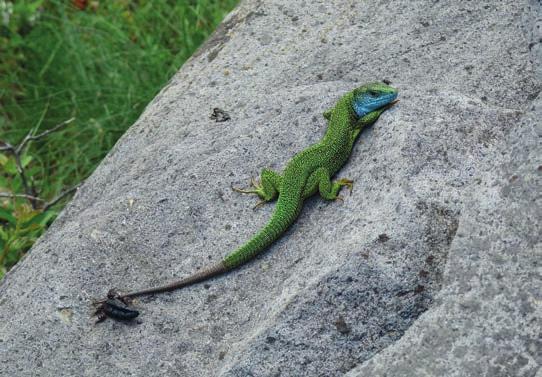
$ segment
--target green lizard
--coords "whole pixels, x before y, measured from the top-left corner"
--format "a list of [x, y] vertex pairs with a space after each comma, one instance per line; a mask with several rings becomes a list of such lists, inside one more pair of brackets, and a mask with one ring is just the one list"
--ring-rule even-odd
[[257, 194], [261, 200], [259, 204], [278, 199], [273, 215], [266, 225], [247, 242], [215, 264], [181, 280], [166, 285], [123, 294], [111, 289], [108, 295], [108, 299], [98, 302], [99, 307], [96, 313], [99, 321], [109, 317], [120, 319], [132, 319], [139, 313], [126, 307], [133, 297], [175, 290], [210, 278], [236, 268], [252, 259], [272, 244], [289, 228], [299, 215], [306, 199], [318, 192], [324, 199], [331, 200], [341, 199], [339, 192], [344, 185], [351, 189], [354, 182], [348, 179], [331, 180], [332, 176], [346, 163], [352, 151], [354, 143], [363, 128], [375, 122], [382, 113], [396, 102], [397, 90], [383, 83], [376, 82], [364, 85], [353, 90], [342, 96], [334, 107], [324, 113], [329, 125], [323, 139], [294, 156], [288, 163], [282, 174], [266, 169], [261, 172], [260, 184], [253, 180], [251, 189], [233, 189], [238, 192]]

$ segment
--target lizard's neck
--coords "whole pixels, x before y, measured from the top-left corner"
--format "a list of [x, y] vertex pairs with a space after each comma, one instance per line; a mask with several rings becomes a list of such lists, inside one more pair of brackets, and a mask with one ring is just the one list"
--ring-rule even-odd
[[348, 96], [344, 96], [336, 105], [333, 109], [332, 112], [328, 128], [322, 140], [322, 143], [335, 146], [341, 150], [350, 150], [352, 146], [352, 135], [353, 129], [352, 125], [355, 121], [355, 116], [351, 108], [351, 98]]

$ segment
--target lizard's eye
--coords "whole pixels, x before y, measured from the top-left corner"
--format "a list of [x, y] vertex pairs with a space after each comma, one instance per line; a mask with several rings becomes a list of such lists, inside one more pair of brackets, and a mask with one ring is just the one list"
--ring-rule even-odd
[[378, 95], [379, 94], [375, 91], [370, 91], [368, 92], [371, 97], [377, 97]]

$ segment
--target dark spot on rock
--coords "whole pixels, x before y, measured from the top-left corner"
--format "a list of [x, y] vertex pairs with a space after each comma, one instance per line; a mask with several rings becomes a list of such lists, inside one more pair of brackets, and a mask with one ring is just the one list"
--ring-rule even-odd
[[419, 272], [419, 276], [423, 278], [427, 277], [429, 274], [429, 272], [425, 270], [420, 270]]
[[265, 341], [267, 342], [265, 343], [271, 344], [275, 343], [277, 339], [275, 337], [269, 336], [267, 337], [266, 337]]
[[388, 235], [384, 233], [378, 236], [378, 241], [383, 243], [388, 241], [390, 239]]
[[532, 92], [527, 95], [527, 99], [528, 101], [532, 101], [536, 99], [540, 93], [541, 92], [539, 89], [538, 91]]
[[320, 73], [319, 75], [318, 73], [316, 77], [320, 80], [324, 79], [323, 78], [323, 74]]
[[382, 82], [387, 85], [390, 85], [392, 83], [391, 80], [387, 79], [383, 79]]
[[229, 20], [220, 24], [215, 31], [199, 49], [193, 54], [193, 59], [201, 55], [207, 51], [212, 50], [208, 56], [208, 62], [212, 61], [218, 54], [225, 44], [227, 42], [230, 40], [230, 32], [235, 26], [248, 19], [251, 15], [250, 13], [244, 18], [242, 18], [237, 15], [233, 15]]
[[218, 297], [217, 295], [213, 294], [209, 294], [206, 298], [206, 303], [209, 303], [215, 301]]
[[523, 367], [529, 363], [529, 360], [521, 355], [518, 355], [516, 358], [517, 362], [515, 363], [518, 365], [518, 369], [522, 368]]
[[227, 351], [221, 351], [218, 356], [219, 361], [220, 360], [223, 360], [225, 358], [226, 352]]
[[218, 54], [221, 49], [217, 48], [216, 48], [209, 53], [207, 57], [208, 61], [208, 62], [212, 62], [218, 55]]
[[425, 289], [426, 288], [422, 285], [417, 285], [415, 289], [414, 288], [414, 293], [417, 294], [418, 294], [424, 291]]
[[230, 224], [226, 224], [225, 226], [225, 230], [230, 230], [231, 229], [231, 225]]
[[430, 265], [433, 264], [434, 260], [434, 256], [433, 255], [429, 255], [426, 259], [426, 261], [425, 259], [426, 263]]
[[335, 326], [337, 330], [338, 331], [342, 334], [346, 334], [350, 333], [351, 329], [350, 328], [347, 324], [342, 316], [339, 316], [337, 320], [334, 323]]

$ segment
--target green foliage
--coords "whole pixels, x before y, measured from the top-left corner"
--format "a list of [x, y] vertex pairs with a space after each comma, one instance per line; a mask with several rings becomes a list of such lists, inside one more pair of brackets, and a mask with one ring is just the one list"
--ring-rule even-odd
[[4, 275], [6, 271], [16, 263], [32, 245], [41, 234], [46, 227], [54, 218], [58, 213], [52, 209], [44, 212], [39, 209], [33, 209], [31, 205], [22, 199], [8, 200], [10, 201], [4, 201], [0, 210], [0, 278]]
[[[32, 144], [23, 157], [31, 184], [38, 189], [40, 197], [46, 200], [58, 195], [65, 188], [76, 184], [89, 175], [126, 129], [137, 119], [144, 107], [183, 63], [205, 39], [238, 0], [146, 1], [127, 0], [91, 1], [41, 0], [37, 1], [23, 0], [12, 1], [0, 0], [0, 139], [16, 145], [29, 131], [42, 132], [71, 117], [77, 118], [73, 124]], [[28, 219], [41, 214], [24, 199], [1, 200], [0, 269], [13, 264], [30, 246], [53, 217], [59, 207], [51, 209], [52, 216], [42, 217], [40, 221], [30, 224]], [[0, 175], [0, 192], [21, 193], [21, 183], [12, 157], [3, 154]]]

